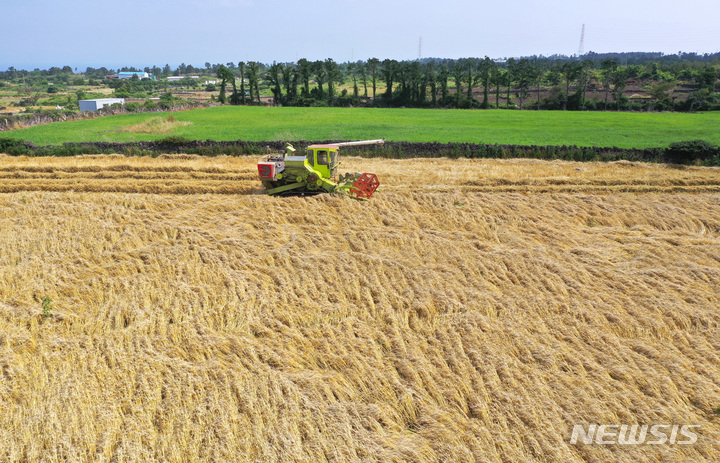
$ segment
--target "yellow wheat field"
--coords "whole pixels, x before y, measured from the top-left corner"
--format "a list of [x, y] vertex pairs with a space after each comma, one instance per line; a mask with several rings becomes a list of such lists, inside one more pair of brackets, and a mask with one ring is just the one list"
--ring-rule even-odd
[[[383, 184], [369, 203], [332, 195], [280, 198], [264, 196], [255, 178], [255, 159], [180, 155], [154, 159], [99, 156], [72, 158], [0, 158], [0, 461], [326, 462], [432, 462], [719, 461], [720, 451], [720, 170], [708, 168], [673, 168], [657, 165], [481, 160], [390, 160], [345, 158], [342, 169], [377, 172]], [[594, 424], [699, 425], [695, 444], [620, 445], [570, 444], [573, 426]]]

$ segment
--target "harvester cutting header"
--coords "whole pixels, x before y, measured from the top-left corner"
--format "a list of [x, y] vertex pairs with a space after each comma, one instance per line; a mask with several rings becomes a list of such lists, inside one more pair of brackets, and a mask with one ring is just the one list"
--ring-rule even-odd
[[260, 179], [270, 195], [289, 195], [327, 193], [337, 192], [345, 194], [358, 199], [369, 199], [380, 184], [376, 175], [372, 173], [352, 174], [348, 173], [338, 178], [339, 154], [339, 148], [345, 146], [373, 145], [384, 145], [384, 139], [360, 141], [325, 144], [316, 144], [308, 146], [305, 155], [295, 155], [295, 149], [287, 142], [284, 153], [265, 155], [258, 163], [258, 171]]

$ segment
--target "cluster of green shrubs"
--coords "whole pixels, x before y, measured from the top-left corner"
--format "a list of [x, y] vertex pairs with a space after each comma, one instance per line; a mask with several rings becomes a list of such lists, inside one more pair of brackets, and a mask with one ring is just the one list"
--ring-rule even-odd
[[65, 143], [64, 145], [39, 147], [33, 143], [22, 140], [18, 140], [9, 138], [0, 138], [0, 153], [4, 153], [13, 156], [72, 156], [86, 154], [110, 154], [114, 151], [100, 149], [96, 146], [79, 146], [80, 144]]
[[13, 156], [32, 156], [36, 157], [47, 156], [71, 156], [89, 154], [108, 154], [119, 153], [131, 156], [157, 156], [163, 153], [185, 153], [206, 156], [228, 155], [232, 156], [257, 155], [266, 151], [266, 145], [275, 150], [281, 149], [284, 143], [278, 142], [211, 141], [191, 140], [177, 136], [169, 136], [160, 140], [123, 143], [117, 142], [94, 142], [66, 143], [54, 146], [38, 146], [31, 142], [9, 138], [0, 138], [0, 152]]
[[172, 110], [179, 101], [180, 100], [169, 93], [160, 96], [162, 97], [157, 101], [148, 99], [144, 103], [136, 102], [129, 102], [124, 105], [125, 110], [132, 113], [139, 112], [167, 111]]
[[[495, 144], [387, 142], [384, 146], [346, 148], [346, 153], [351, 155], [354, 151], [370, 157], [391, 158], [441, 157], [460, 158], [513, 158], [558, 159], [572, 161], [613, 161], [622, 160], [720, 166], [720, 147], [703, 140], [695, 140], [675, 143], [666, 148], [631, 149], [569, 146], [506, 145]], [[207, 156], [228, 155], [232, 156], [255, 155], [263, 153], [268, 149], [277, 150], [282, 149], [283, 143], [278, 141], [252, 142], [239, 140], [235, 141], [191, 140], [176, 136], [170, 136], [159, 140], [124, 143], [109, 142], [65, 143], [61, 145], [39, 147], [30, 142], [8, 138], [0, 138], [0, 153], [16, 156], [71, 156], [85, 154], [99, 154], [122, 153], [128, 155], [141, 155], [156, 156], [162, 153], [186, 153]], [[300, 141], [294, 145], [301, 146], [312, 142]]]
[[682, 164], [700, 163], [706, 165], [711, 165], [715, 166], [720, 165], [720, 146], [716, 146], [704, 140], [694, 140], [681, 142], [671, 144], [664, 154], [664, 160], [671, 163]]

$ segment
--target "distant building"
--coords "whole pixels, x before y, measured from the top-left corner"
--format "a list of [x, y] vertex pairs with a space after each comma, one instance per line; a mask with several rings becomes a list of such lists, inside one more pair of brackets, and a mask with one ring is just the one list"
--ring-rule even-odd
[[81, 100], [79, 102], [79, 107], [80, 111], [96, 111], [102, 108], [102, 107], [118, 103], [124, 105], [126, 100], [123, 98], [103, 98], [105, 99]]
[[167, 77], [167, 80], [170, 81], [177, 81], [187, 79], [199, 79], [199, 76], [195, 75], [193, 76], [187, 75], [189, 76], [171, 76]]
[[105, 76], [106, 79], [130, 79], [134, 76], [138, 76], [138, 79], [148, 78], [154, 80], [156, 80], [155, 76], [146, 72], [119, 72], [118, 74], [110, 75]]
[[154, 77], [150, 74], [146, 72], [118, 72], [118, 77], [122, 79], [129, 79], [133, 77], [133, 76], [137, 76], [140, 79], [146, 78], [150, 78]]

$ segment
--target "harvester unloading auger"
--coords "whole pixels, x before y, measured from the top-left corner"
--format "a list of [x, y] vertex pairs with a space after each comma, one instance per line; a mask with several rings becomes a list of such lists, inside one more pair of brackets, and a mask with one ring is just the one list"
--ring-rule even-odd
[[260, 179], [270, 195], [288, 195], [313, 194], [326, 192], [330, 193], [334, 192], [343, 193], [357, 199], [369, 199], [380, 184], [376, 175], [372, 173], [352, 174], [348, 173], [338, 178], [339, 154], [339, 148], [345, 146], [372, 145], [384, 145], [384, 139], [360, 141], [309, 145], [305, 155], [295, 155], [295, 149], [287, 142], [284, 153], [266, 155], [258, 163], [258, 171]]

